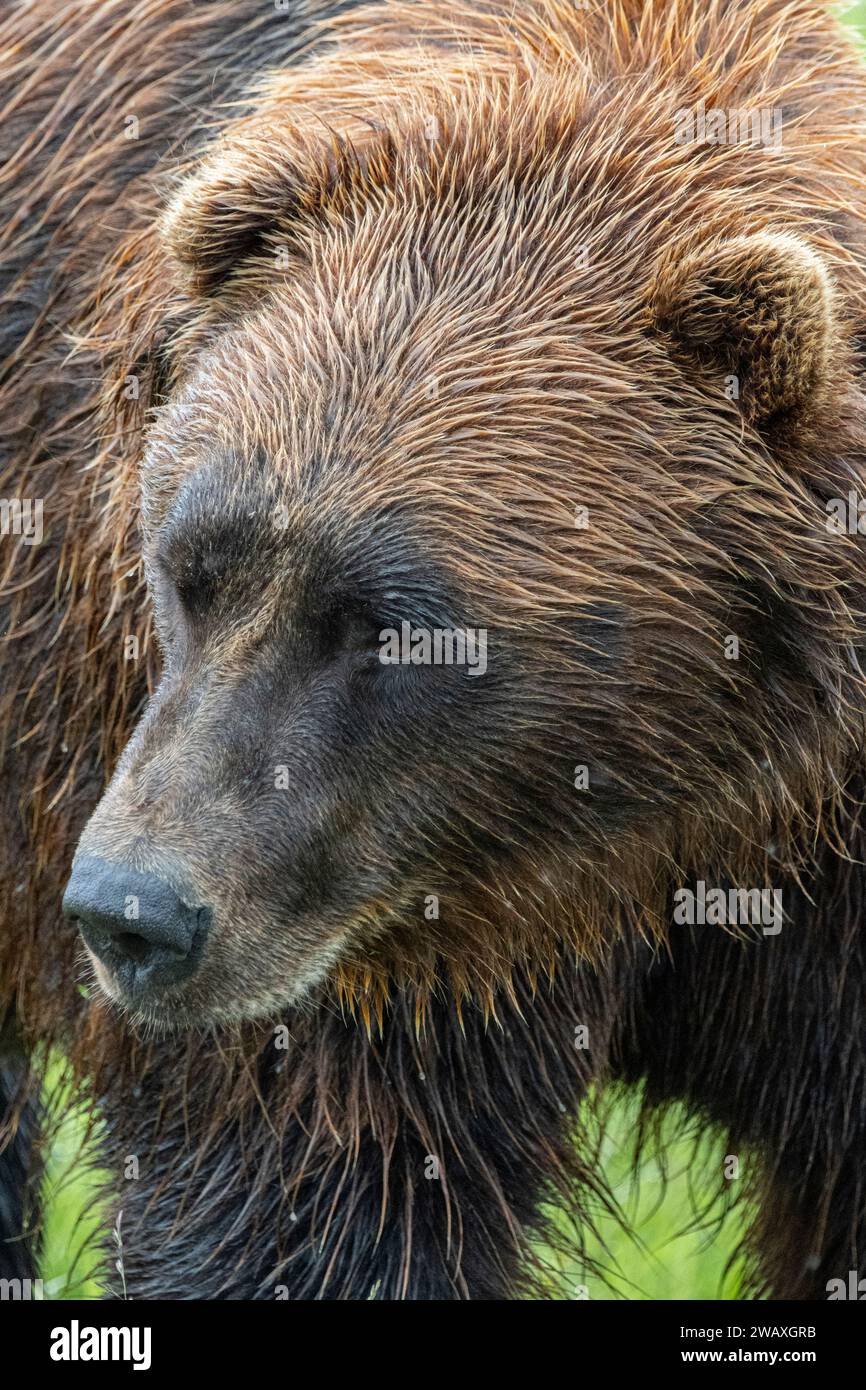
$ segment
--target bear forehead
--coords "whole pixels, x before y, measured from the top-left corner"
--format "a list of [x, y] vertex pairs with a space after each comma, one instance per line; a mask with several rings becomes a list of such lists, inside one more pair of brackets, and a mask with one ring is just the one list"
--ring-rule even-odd
[[605, 322], [603, 309], [588, 291], [546, 304], [519, 279], [504, 288], [485, 283], [481, 266], [467, 281], [419, 288], [405, 266], [386, 284], [372, 278], [335, 289], [334, 298], [312, 277], [273, 288], [258, 307], [211, 333], [209, 345], [182, 365], [183, 388], [156, 415], [145, 460], [145, 474], [160, 470], [178, 477], [201, 462], [203, 448], [232, 453], [238, 460], [263, 456], [292, 489], [328, 489], [352, 480], [352, 508], [380, 505], [382, 491], [406, 498], [411, 484], [416, 504], [466, 480], [478, 485], [498, 479], [499, 469], [537, 481], [579, 458], [586, 467], [596, 455], [622, 445], [632, 450], [666, 434], [670, 402], [654, 400], [654, 385], [661, 387], [665, 364], [648, 382], [647, 359], [653, 355], [639, 325], [640, 304], [632, 306], [631, 318]]
[[417, 581], [417, 574], [448, 570], [462, 589], [497, 591], [504, 556], [516, 551], [521, 567], [532, 562], [528, 534], [574, 533], [576, 505], [587, 502], [617, 514], [620, 531], [638, 489], [637, 460], [663, 467], [663, 431], [671, 426], [662, 401], [658, 431], [646, 427], [653, 408], [642, 372], [617, 371], [577, 340], [572, 353], [546, 360], [542, 349], [531, 368], [526, 340], [516, 346], [512, 365], [507, 347], [491, 347], [491, 354], [448, 374], [440, 356], [418, 371], [366, 373], [335, 358], [336, 376], [323, 375], [319, 361], [289, 368], [286, 356], [262, 348], [261, 335], [245, 329], [214, 349], [176, 401], [159, 411], [142, 468], [144, 531], [153, 536], [169, 521], [174, 531], [203, 546], [244, 554], [262, 564], [287, 552], [314, 572], [338, 569], [383, 575], [390, 588]]

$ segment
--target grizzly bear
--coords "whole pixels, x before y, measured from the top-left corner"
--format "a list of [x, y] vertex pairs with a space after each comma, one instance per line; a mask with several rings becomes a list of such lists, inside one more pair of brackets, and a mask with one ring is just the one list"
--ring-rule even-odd
[[[556, 1203], [586, 1223], [605, 1184], [579, 1124], [586, 1097], [617, 1081], [641, 1083], [650, 1110], [676, 1100], [726, 1135], [756, 1213], [745, 1252], [754, 1293], [819, 1299], [866, 1264], [866, 947], [860, 931], [866, 608], [859, 489], [866, 460], [863, 337], [866, 302], [866, 75], [849, 40], [822, 4], [743, 0], [506, 1], [386, 0], [336, 15], [298, 61], [299, 33], [206, 31], [221, 83], [190, 130], [167, 151], [164, 112], [152, 148], [125, 165], [117, 112], [68, 194], [69, 114], [19, 77], [22, 111], [46, 109], [57, 152], [15, 175], [20, 199], [14, 288], [18, 498], [45, 497], [46, 544], [16, 545], [8, 581], [7, 794], [10, 959], [4, 972], [24, 1042], [63, 1041], [104, 1117], [100, 1158], [113, 1176], [123, 1293], [136, 1298], [447, 1299], [551, 1296], [541, 1244], [556, 1239]], [[79, 963], [51, 895], [103, 772], [129, 739], [76, 847], [63, 905], [84, 943]], [[160, 48], [157, 102], [174, 107], [197, 62]], [[84, 220], [55, 283], [57, 202]], [[186, 7], [164, 5], [181, 54], [195, 39]], [[95, 998], [76, 997], [83, 964]]]

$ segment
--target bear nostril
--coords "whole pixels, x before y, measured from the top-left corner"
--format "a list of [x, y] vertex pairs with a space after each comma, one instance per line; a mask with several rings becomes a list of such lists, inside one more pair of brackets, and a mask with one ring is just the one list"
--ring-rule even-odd
[[171, 885], [155, 874], [141, 873], [96, 857], [83, 856], [75, 861], [62, 906], [66, 915], [77, 920], [83, 938], [91, 953], [111, 969], [123, 991], [139, 996], [175, 985], [189, 977], [197, 968], [212, 915], [207, 908], [190, 906]]
[[145, 964], [151, 959], [155, 951], [162, 950], [175, 955], [180, 959], [185, 958], [186, 952], [168, 947], [159, 947], [145, 937], [129, 931], [117, 933], [112, 939], [111, 944], [115, 950], [139, 964]]

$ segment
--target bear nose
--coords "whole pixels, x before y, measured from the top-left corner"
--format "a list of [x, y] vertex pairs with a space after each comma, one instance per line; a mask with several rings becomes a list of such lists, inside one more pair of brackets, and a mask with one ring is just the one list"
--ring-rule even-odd
[[117, 863], [90, 856], [76, 858], [63, 900], [63, 912], [77, 921], [86, 945], [111, 970], [123, 991], [139, 996], [175, 985], [192, 976], [198, 965], [212, 915], [209, 908], [189, 905], [169, 883], [155, 874], [137, 872]]

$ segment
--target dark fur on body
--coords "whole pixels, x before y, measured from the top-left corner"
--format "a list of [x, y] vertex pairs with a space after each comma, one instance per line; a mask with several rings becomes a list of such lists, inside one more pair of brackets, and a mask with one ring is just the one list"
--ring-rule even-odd
[[[119, 1184], [125, 1284], [131, 1297], [498, 1298], [552, 1291], [531, 1244], [552, 1234], [544, 1209], [555, 1198], [586, 1223], [604, 1185], [574, 1129], [591, 1086], [644, 1078], [651, 1105], [682, 1098], [746, 1152], [760, 1216], [749, 1242], [756, 1290], [813, 1299], [866, 1258], [862, 890], [858, 772], [863, 745], [863, 540], [822, 533], [825, 500], [862, 478], [866, 453], [857, 333], [864, 314], [862, 74], [832, 21], [812, 4], [673, 6], [622, 4], [592, 14], [541, 2], [502, 25], [500, 5], [372, 9], [318, 64], [279, 72], [177, 195], [165, 224], [147, 180], [110, 235], [101, 216], [90, 278], [71, 277], [54, 316], [81, 330], [64, 470], [41, 437], [31, 343], [11, 418], [27, 405], [24, 492], [60, 497], [66, 552], [31, 553], [33, 589], [11, 589], [10, 787], [35, 788], [32, 804], [10, 806], [10, 871], [28, 854], [38, 868], [4, 968], [31, 1037], [66, 1035], [105, 1103], [104, 1161], [114, 1174], [136, 1153], [141, 1177]], [[131, 1043], [120, 1018], [75, 1006], [72, 937], [51, 934], [72, 840], [144, 692], [121, 658], [120, 634], [147, 629], [132, 521], [146, 425], [144, 552], [167, 666], [159, 689], [84, 840], [89, 851], [191, 878], [218, 913], [209, 971], [172, 1008], [177, 1021], [267, 1016], [292, 999], [285, 1052], [259, 1024], [187, 1039]], [[348, 702], [368, 633], [358, 557], [408, 575], [436, 618], [486, 622], [501, 642], [489, 685], [402, 686]], [[662, 115], [704, 90], [741, 101], [743, 91], [804, 116], [783, 152], [721, 150], [704, 164], [652, 144]], [[672, 888], [694, 878], [783, 886], [788, 920], [776, 939], [670, 926]], [[257, 532], [200, 542], [233, 505], [260, 514], [284, 502], [292, 566]], [[288, 729], [305, 778], [300, 795], [280, 804], [261, 789]], [[593, 800], [576, 804], [570, 779], [578, 748], [594, 752], [599, 776]], [[574, 535], [569, 507], [587, 497], [612, 548]], [[150, 388], [134, 406], [116, 408], [128, 363], [141, 363]], [[385, 369], [384, 346], [416, 363], [402, 397]], [[457, 389], [430, 405], [416, 383], [435, 366]], [[576, 276], [571, 252], [583, 236], [595, 250], [591, 286]], [[719, 640], [732, 629], [744, 636], [744, 662], [726, 667]], [[743, 370], [741, 405], [719, 398], [718, 376]], [[424, 891], [441, 892], [444, 917], [433, 928], [419, 910]], [[293, 278], [274, 286], [272, 252], [287, 243]], [[436, 114], [448, 154], [419, 133], [423, 112]], [[354, 602], [326, 624], [329, 584]], [[416, 58], [411, 40], [420, 15], [430, 50]], [[333, 869], [353, 920], [326, 894]], [[46, 610], [64, 655], [45, 654]], [[55, 363], [66, 340], [40, 323]], [[98, 544], [80, 528], [99, 509]], [[648, 54], [670, 81], [653, 89]], [[470, 345], [473, 389], [460, 394]], [[504, 205], [512, 242], [496, 236]]]
[[38, 1275], [39, 1236], [37, 1210], [34, 1205], [34, 1193], [40, 1174], [38, 1139], [40, 1108], [29, 1074], [29, 1063], [16, 1039], [0, 1028], [0, 1202], [0, 1280], [33, 1281]]
[[[508, 1002], [494, 1026], [473, 1003], [464, 1010], [462, 1029], [448, 1003], [431, 1005], [423, 1036], [416, 1033], [413, 1000], [400, 999], [372, 1039], [327, 1007], [289, 1022], [292, 1043], [287, 1053], [254, 1039], [225, 1056], [225, 1071], [203, 1062], [201, 1049], [159, 1045], [158, 1062], [143, 1089], [142, 1104], [117, 1116], [109, 1142], [111, 1152], [172, 1153], [172, 1166], [124, 1189], [125, 1275], [136, 1296], [177, 1298], [404, 1299], [502, 1298], [544, 1287], [545, 1267], [531, 1246], [532, 1236], [563, 1244], [541, 1202], [572, 1205], [578, 1185], [585, 1197], [603, 1186], [576, 1142], [574, 1116], [592, 1078], [594, 1062], [570, 1046], [577, 1018], [589, 1024], [598, 1054], [608, 1052], [615, 1010], [614, 982], [589, 977], [580, 990], [570, 986], [537, 996], [521, 991], [522, 1015]], [[186, 1088], [182, 1104], [167, 1101], [166, 1076]]]

